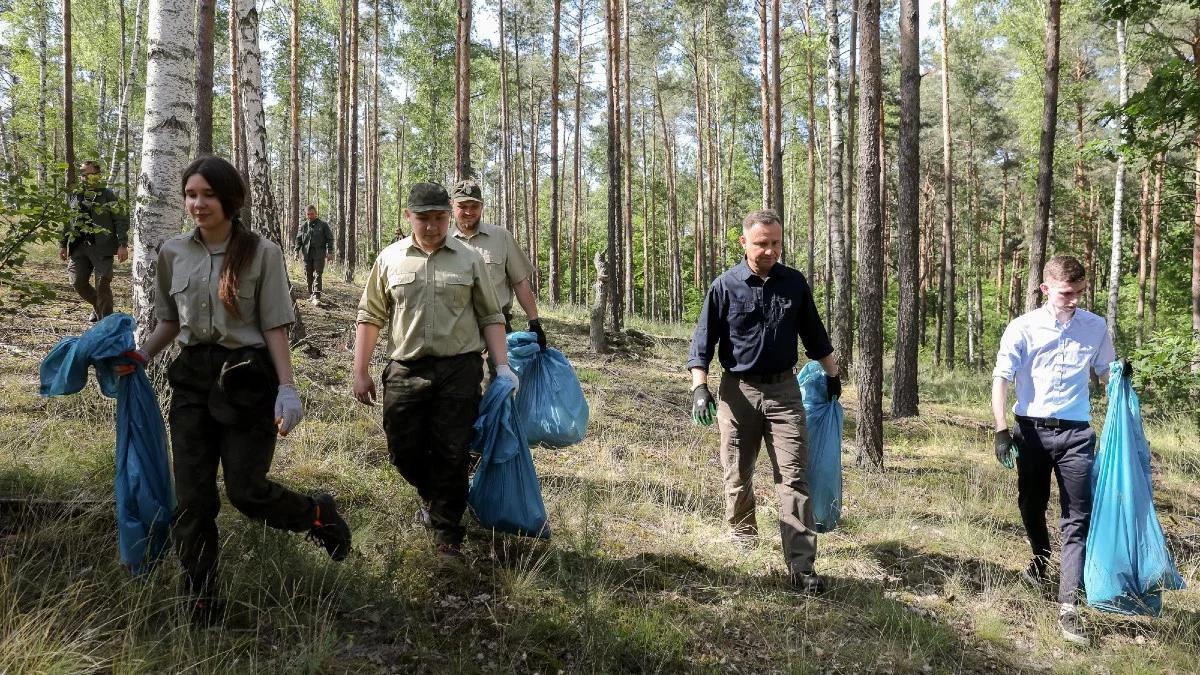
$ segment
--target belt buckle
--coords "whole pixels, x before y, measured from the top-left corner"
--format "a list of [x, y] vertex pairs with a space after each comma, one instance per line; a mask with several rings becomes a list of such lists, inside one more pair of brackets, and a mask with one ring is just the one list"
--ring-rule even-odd
[[1045, 428], [1056, 429], [1060, 427], [1060, 421], [1058, 418], [1054, 418], [1044, 418], [1042, 421], [1042, 426]]

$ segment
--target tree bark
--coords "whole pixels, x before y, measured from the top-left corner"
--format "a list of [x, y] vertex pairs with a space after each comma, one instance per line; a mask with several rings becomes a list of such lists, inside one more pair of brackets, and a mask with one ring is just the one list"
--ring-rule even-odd
[[1040, 305], [1042, 273], [1045, 262], [1053, 183], [1054, 141], [1057, 123], [1057, 107], [1059, 76], [1059, 57], [1061, 0], [1048, 0], [1048, 10], [1045, 41], [1046, 49], [1046, 63], [1044, 79], [1044, 104], [1040, 136], [1037, 181], [1033, 230], [1029, 251], [1029, 263], [1026, 287], [1025, 310], [1031, 311]]
[[918, 298], [919, 268], [918, 251], [919, 229], [919, 143], [920, 119], [919, 6], [917, 0], [901, 0], [899, 17], [900, 43], [900, 115], [898, 161], [897, 224], [897, 255], [898, 291], [897, 327], [892, 397], [892, 412], [894, 417], [918, 416], [918, 340], [920, 331]]
[[1136, 317], [1136, 346], [1140, 348], [1146, 335], [1145, 328], [1145, 307], [1148, 260], [1150, 191], [1149, 168], [1144, 166], [1140, 173], [1140, 192], [1138, 222], [1139, 220], [1137, 252], [1138, 275]]
[[[1121, 273], [1123, 204], [1126, 161], [1123, 153], [1118, 153], [1114, 182], [1114, 192], [1109, 273], [1109, 281], [1106, 317], [1108, 331], [1115, 344], [1117, 333], [1118, 305]], [[1124, 20], [1117, 20], [1116, 33], [1118, 60], [1118, 93], [1120, 106], [1124, 107], [1128, 98], [1128, 78], [1126, 56], [1126, 28]], [[1124, 115], [1121, 115], [1117, 129], [1119, 144], [1124, 140]]]
[[369, 127], [372, 151], [371, 189], [370, 212], [371, 260], [381, 248], [380, 233], [380, 203], [379, 194], [382, 183], [380, 179], [380, 139], [382, 126], [379, 121], [380, 55], [380, 0], [374, 0], [373, 34], [372, 97], [371, 107], [372, 123]]
[[560, 212], [559, 139], [558, 129], [560, 114], [560, 45], [562, 0], [553, 0], [553, 18], [551, 63], [550, 120], [550, 176], [551, 188], [549, 221], [548, 225], [549, 245], [548, 265], [550, 292], [550, 304], [557, 305], [561, 300], [561, 282], [559, 228]]
[[[136, 6], [132, 47], [123, 80], [118, 113], [118, 129], [119, 141], [113, 144], [113, 149], [110, 156], [108, 182], [111, 184], [116, 182], [118, 175], [118, 164], [122, 165], [128, 175], [129, 158], [128, 138], [129, 134], [129, 113], [131, 94], [137, 81], [139, 72], [139, 58], [142, 51], [141, 42], [143, 19], [142, 0], [135, 0]], [[126, 174], [126, 193], [130, 189], [128, 177]], [[119, 148], [123, 148], [119, 163], [118, 158]]]
[[[300, 74], [300, 0], [292, 0], [290, 10], [290, 77], [289, 106], [290, 117], [289, 178], [288, 205], [285, 217], [287, 237], [289, 245], [297, 240], [300, 215], [300, 100], [299, 96]], [[213, 2], [213, 0], [201, 0], [205, 2]]]
[[196, 24], [197, 33], [196, 46], [195, 90], [196, 154], [200, 156], [213, 154], [213, 71], [214, 49], [214, 29], [216, 0], [198, 0]]
[[358, 118], [360, 99], [360, 21], [359, 0], [350, 0], [350, 29], [347, 49], [350, 71], [348, 84], [349, 92], [349, 109], [347, 121], [348, 137], [348, 153], [346, 231], [346, 239], [343, 281], [352, 282], [357, 255], [358, 205], [359, 201], [358, 188], [359, 132]]
[[677, 167], [673, 143], [673, 125], [668, 124], [662, 101], [661, 87], [656, 68], [654, 79], [656, 104], [663, 135], [666, 170], [667, 194], [668, 267], [670, 271], [668, 313], [670, 322], [682, 321], [682, 267], [678, 221]]
[[473, 178], [470, 153], [471, 145], [470, 104], [471, 93], [470, 80], [470, 39], [472, 15], [472, 0], [457, 0], [457, 34], [455, 58], [456, 73], [455, 82], [455, 107], [454, 111], [455, 129], [455, 172], [456, 180]]
[[771, 120], [771, 100], [769, 54], [769, 26], [768, 3], [775, 0], [756, 0], [758, 8], [760, 61], [759, 67], [762, 144], [761, 169], [762, 183], [762, 209], [770, 208], [772, 202], [771, 195], [771, 188], [773, 184], [771, 173], [771, 141], [772, 137]]
[[[621, 68], [621, 9], [620, 0], [606, 0], [606, 23], [608, 46], [606, 74], [607, 111], [608, 210], [607, 252], [603, 260], [610, 265], [607, 283], [609, 288], [608, 299], [611, 327], [615, 331], [620, 331], [623, 320], [619, 286], [620, 250], [622, 243], [623, 223], [621, 150], [620, 146], [621, 132], [620, 90]], [[597, 265], [597, 279], [601, 277], [601, 268]]]
[[596, 273], [596, 279], [594, 287], [595, 301], [590, 313], [589, 337], [592, 349], [595, 353], [601, 354], [609, 351], [604, 325], [608, 295], [611, 289], [608, 266], [605, 262], [603, 252], [596, 252], [594, 262]]
[[137, 198], [133, 217], [132, 275], [133, 309], [141, 338], [154, 328], [158, 318], [154, 317], [156, 263], [158, 250], [163, 241], [179, 233], [184, 216], [183, 203], [179, 180], [187, 164], [192, 132], [194, 96], [193, 75], [193, 3], [187, 0], [150, 0], [148, 12], [148, 49], [142, 151]]
[[844, 151], [841, 124], [842, 109], [840, 85], [840, 43], [838, 29], [838, 0], [827, 0], [826, 9], [828, 40], [827, 65], [827, 99], [829, 126], [828, 206], [827, 211], [834, 291], [832, 326], [833, 345], [837, 351], [841, 368], [845, 369], [851, 358], [852, 352], [850, 324], [852, 317], [849, 262], [843, 227], [843, 189], [842, 160]]
[[572, 181], [573, 185], [572, 200], [572, 221], [571, 228], [572, 234], [570, 264], [571, 269], [570, 290], [571, 303], [580, 302], [579, 286], [580, 244], [580, 214], [582, 193], [581, 164], [582, 97], [583, 69], [584, 29], [583, 21], [585, 3], [581, 0], [578, 7], [577, 44], [574, 103], [573, 164]]
[[515, 227], [513, 202], [515, 197], [512, 182], [512, 167], [511, 128], [509, 104], [509, 81], [507, 51], [506, 16], [504, 1], [500, 0], [498, 15], [500, 46], [500, 104], [501, 126], [500, 135], [502, 162], [501, 170], [501, 215], [502, 225], [512, 234]]
[[772, 180], [771, 203], [781, 221], [785, 219], [784, 204], [783, 173], [782, 112], [781, 57], [780, 53], [781, 31], [781, 0], [772, 0], [771, 35], [771, 84], [772, 106], [771, 137], [771, 176]]
[[[815, 276], [816, 225], [815, 220], [816, 198], [816, 165], [817, 141], [815, 95], [815, 82], [811, 44], [805, 50], [805, 64], [807, 79], [807, 155], [806, 159], [807, 197], [807, 260], [806, 271], [810, 284], [814, 282]], [[812, 0], [805, 0], [804, 10], [806, 39], [812, 40]]]
[[632, 168], [632, 157], [631, 64], [629, 5], [628, 0], [621, 0], [620, 6], [621, 16], [621, 50], [620, 59], [622, 70], [621, 82], [622, 106], [620, 127], [621, 131], [622, 205], [622, 222], [623, 242], [620, 259], [621, 281], [619, 285], [620, 293], [614, 299], [624, 317], [634, 314], [636, 295], [634, 269], [632, 190], [633, 177]]
[[859, 107], [858, 162], [858, 184], [865, 187], [859, 191], [857, 220], [860, 268], [857, 277], [857, 294], [859, 301], [858, 351], [855, 368], [858, 398], [858, 416], [856, 431], [859, 463], [883, 467], [883, 421], [882, 400], [884, 327], [883, 322], [883, 231], [881, 216], [879, 184], [881, 163], [878, 133], [882, 102], [882, 76], [880, 34], [880, 0], [860, 0], [862, 15], [862, 95]]
[[948, 12], [945, 2], [941, 6], [941, 63], [943, 167], [943, 195], [944, 201], [942, 235], [942, 291], [940, 295], [944, 316], [942, 320], [945, 330], [945, 364], [950, 371], [955, 368], [955, 340], [956, 302], [953, 227], [953, 173], [952, 134], [949, 95], [949, 51]]
[[1163, 192], [1164, 167], [1161, 154], [1154, 162], [1155, 179], [1151, 209], [1149, 255], [1148, 305], [1149, 323], [1147, 334], [1152, 337], [1156, 328], [1157, 310], [1157, 291], [1158, 287], [1161, 235], [1161, 207]]
[[264, 107], [262, 97], [261, 68], [261, 56], [259, 48], [259, 16], [254, 0], [237, 0], [239, 55], [239, 87], [243, 117], [242, 123], [247, 139], [251, 218], [246, 222], [262, 235], [277, 244], [283, 246], [270, 180], [270, 165]]
[[48, 79], [50, 66], [49, 61], [48, 41], [49, 27], [49, 0], [41, 0], [37, 6], [38, 30], [39, 85], [38, 92], [37, 131], [37, 166], [38, 184], [41, 189], [46, 186], [48, 175], [48, 169], [49, 147], [46, 128], [46, 112], [49, 106], [49, 90]]
[[68, 185], [74, 185], [76, 178], [76, 165], [74, 135], [74, 109], [73, 90], [74, 76], [72, 40], [72, 0], [62, 0], [63, 33], [63, 83], [62, 87], [64, 154], [67, 172], [66, 176]]
[[347, 24], [349, 12], [348, 7], [349, 0], [339, 0], [338, 62], [336, 131], [337, 174], [336, 203], [336, 256], [338, 261], [344, 263], [346, 259], [347, 217], [347, 175], [346, 166], [348, 151], [347, 143], [348, 89], [348, 52], [347, 48], [348, 28]]

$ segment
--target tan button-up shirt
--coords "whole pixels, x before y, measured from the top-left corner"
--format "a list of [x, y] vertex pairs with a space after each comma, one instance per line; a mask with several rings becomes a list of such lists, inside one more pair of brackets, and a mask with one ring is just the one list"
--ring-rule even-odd
[[468, 237], [456, 228], [451, 231], [451, 236], [473, 248], [483, 257], [490, 279], [503, 312], [509, 312], [513, 300], [512, 287], [532, 277], [533, 269], [513, 236], [506, 229], [491, 225], [479, 224], [474, 234]]
[[448, 236], [444, 245], [428, 255], [416, 245], [410, 236], [390, 245], [380, 252], [370, 272], [358, 308], [357, 322], [372, 324], [387, 330], [388, 340], [387, 349], [390, 359], [401, 361], [431, 356], [444, 357], [481, 351], [485, 347], [480, 330], [485, 325], [504, 322], [482, 258], [471, 248]]
[[293, 323], [295, 319], [283, 254], [276, 244], [260, 238], [254, 255], [239, 276], [237, 303], [240, 317], [232, 316], [219, 297], [220, 276], [225, 257], [226, 242], [209, 250], [202, 241], [198, 229], [169, 239], [162, 244], [157, 261], [155, 311], [159, 320], [179, 321], [180, 327], [178, 339], [180, 345], [215, 344], [232, 349], [265, 345], [264, 331]]

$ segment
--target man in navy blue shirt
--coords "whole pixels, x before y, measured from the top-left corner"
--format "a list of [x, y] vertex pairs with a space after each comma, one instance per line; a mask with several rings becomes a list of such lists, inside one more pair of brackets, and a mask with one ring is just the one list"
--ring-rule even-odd
[[[742, 547], [753, 543], [758, 535], [752, 478], [759, 449], [765, 440], [779, 499], [779, 520], [783, 549], [792, 585], [800, 591], [815, 594], [824, 590], [824, 583], [814, 570], [816, 539], [806, 477], [808, 447], [801, 393], [793, 372], [797, 359], [797, 337], [803, 342], [807, 358], [819, 360], [827, 377], [830, 398], [841, 395], [838, 365], [806, 278], [797, 270], [778, 262], [782, 251], [782, 224], [773, 210], [752, 211], [744, 220], [741, 241], [746, 259], [717, 278], [709, 288], [693, 337], [687, 366], [691, 370], [694, 423], [711, 425], [715, 413], [721, 436], [720, 456], [724, 470], [726, 516], [732, 541]], [[706, 382], [714, 349], [724, 371], [716, 403]]]

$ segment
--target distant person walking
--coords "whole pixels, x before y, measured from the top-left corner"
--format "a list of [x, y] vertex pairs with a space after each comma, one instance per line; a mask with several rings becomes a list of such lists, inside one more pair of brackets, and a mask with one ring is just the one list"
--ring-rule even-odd
[[[1090, 642], [1076, 608], [1077, 592], [1081, 587], [1092, 500], [1091, 473], [1097, 436], [1090, 426], [1089, 373], [1093, 372], [1106, 383], [1115, 352], [1104, 318], [1076, 306], [1086, 287], [1086, 269], [1074, 256], [1053, 256], [1044, 267], [1041, 289], [1047, 304], [1014, 319], [1003, 332], [994, 367], [991, 405], [995, 420], [995, 450], [998, 461], [1009, 469], [1015, 465], [1018, 472], [1018, 506], [1034, 557], [1021, 575], [1030, 584], [1042, 590], [1051, 584], [1049, 569], [1051, 547], [1046, 519], [1051, 473], [1056, 473], [1060, 500], [1062, 545], [1058, 595], [1062, 636], [1069, 642], [1086, 645]], [[1008, 383], [1015, 384], [1015, 428], [1011, 430], [1007, 420]], [[1126, 363], [1126, 375], [1133, 369]]]
[[227, 496], [234, 507], [248, 517], [274, 528], [307, 533], [336, 560], [343, 560], [351, 549], [351, 533], [329, 494], [301, 495], [267, 478], [278, 435], [288, 434], [303, 418], [303, 407], [294, 383], [287, 329], [295, 320], [281, 248], [252, 232], [237, 218], [245, 198], [245, 187], [236, 169], [222, 158], [204, 157], [191, 163], [182, 176], [185, 205], [196, 229], [163, 242], [157, 260], [155, 308], [158, 324], [137, 351], [126, 353], [130, 360], [143, 365], [176, 339], [182, 349], [166, 371], [172, 394], [168, 416], [178, 505], [173, 521], [173, 538], [193, 600], [192, 615], [204, 623], [220, 619], [224, 605], [217, 591], [218, 541], [217, 517], [221, 504], [216, 482], [218, 466], [222, 467]]
[[416, 183], [411, 189], [404, 214], [413, 233], [380, 251], [367, 278], [358, 309], [353, 369], [353, 395], [363, 404], [374, 405], [378, 394], [368, 368], [381, 331], [386, 331], [388, 362], [383, 372], [383, 423], [391, 460], [405, 480], [415, 487], [422, 504], [421, 521], [435, 533], [438, 555], [445, 561], [460, 559], [465, 530], [461, 522], [468, 502], [468, 449], [478, 411], [483, 376], [481, 352], [485, 346], [496, 363], [497, 376], [509, 379], [516, 388], [519, 380], [508, 365], [502, 315], [482, 257], [471, 248], [448, 236], [451, 205], [446, 189], [437, 183]]
[[[840, 395], [841, 387], [835, 354], [814, 303], [812, 291], [802, 273], [779, 262], [783, 244], [783, 225], [773, 210], [752, 211], [743, 222], [740, 242], [745, 252], [744, 260], [717, 278], [707, 292], [693, 337], [687, 365], [691, 372], [693, 401], [692, 417], [697, 424], [711, 425], [715, 411], [721, 437], [720, 456], [724, 472], [726, 515], [732, 543], [742, 546], [754, 545], [758, 535], [752, 477], [759, 450], [765, 440], [779, 500], [779, 521], [784, 555], [794, 589], [817, 595], [824, 590], [824, 581], [815, 573], [816, 537], [806, 475], [808, 444], [801, 394], [793, 370], [797, 362], [797, 337], [804, 345], [807, 357], [821, 362], [831, 399]], [[715, 354], [723, 367], [717, 403], [707, 387], [708, 369]]]
[[[100, 163], [86, 160], [80, 168], [83, 182], [70, 197], [70, 206], [84, 215], [83, 229], [73, 225], [68, 227], [61, 236], [59, 258], [68, 261], [67, 269], [73, 288], [93, 308], [89, 320], [93, 323], [113, 312], [114, 301], [111, 286], [115, 255], [118, 261], [124, 263], [128, 258], [127, 239], [129, 220], [115, 193], [103, 184]], [[95, 287], [91, 284], [95, 275]]]
[[306, 219], [299, 227], [296, 244], [296, 249], [303, 260], [309, 296], [314, 300], [320, 298], [323, 285], [323, 274], [326, 262], [332, 258], [334, 251], [334, 238], [330, 226], [318, 216], [317, 208], [313, 205], [308, 205], [306, 211]]

